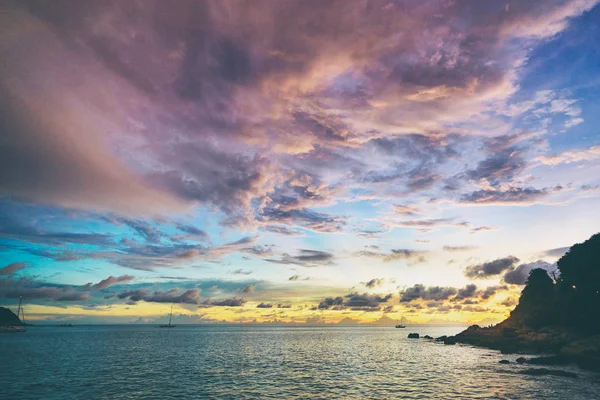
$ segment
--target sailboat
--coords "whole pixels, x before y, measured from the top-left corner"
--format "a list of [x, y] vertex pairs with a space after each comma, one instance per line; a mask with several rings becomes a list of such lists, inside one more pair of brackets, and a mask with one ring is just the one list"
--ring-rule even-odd
[[21, 324], [19, 325], [0, 326], [0, 332], [7, 333], [12, 333], [25, 332], [26, 330], [25, 325], [25, 321], [24, 312], [22, 306], [22, 297], [20, 297], [19, 304], [17, 312], [17, 316], [20, 320]]
[[162, 324], [161, 323], [160, 328], [172, 328], [176, 326], [172, 324], [171, 325], [172, 317], [172, 310], [173, 306], [171, 306], [171, 310], [169, 318], [169, 323], [167, 324]]
[[403, 317], [402, 317], [399, 324], [395, 325], [395, 328], [406, 328], [406, 324], [407, 322], [405, 318]]

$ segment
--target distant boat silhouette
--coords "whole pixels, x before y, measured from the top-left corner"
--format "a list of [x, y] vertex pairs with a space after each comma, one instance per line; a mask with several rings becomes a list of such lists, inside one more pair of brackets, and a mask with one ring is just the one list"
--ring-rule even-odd
[[169, 318], [169, 323], [167, 324], [162, 324], [161, 323], [160, 328], [172, 328], [176, 326], [176, 325], [171, 324], [172, 318], [172, 310], [173, 306], [171, 306], [171, 310]]
[[400, 324], [395, 325], [395, 328], [406, 328], [406, 324], [407, 322], [405, 318], [403, 316], [400, 321]]
[[17, 312], [17, 318], [20, 318], [20, 325], [16, 325], [0, 326], [0, 332], [5, 333], [13, 333], [26, 332], [24, 312], [22, 306], [22, 297], [20, 297], [19, 304]]

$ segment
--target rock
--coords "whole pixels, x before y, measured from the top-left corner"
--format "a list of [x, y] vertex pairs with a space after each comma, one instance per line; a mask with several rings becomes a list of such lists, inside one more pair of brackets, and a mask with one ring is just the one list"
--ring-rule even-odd
[[540, 357], [532, 358], [528, 360], [527, 361], [528, 364], [537, 365], [564, 365], [569, 364], [569, 360], [565, 357], [559, 356], [549, 356], [545, 357]]
[[504, 360], [500, 360], [499, 363], [502, 364], [510, 364], [510, 361], [508, 360], [502, 359]]
[[577, 374], [572, 372], [560, 370], [553, 370], [545, 368], [530, 368], [517, 372], [520, 374], [538, 376], [546, 375], [557, 376], [577, 378]]
[[457, 341], [455, 337], [448, 337], [444, 340], [444, 344], [447, 345], [454, 345], [458, 342]]
[[414, 339], [418, 339], [420, 337], [418, 333], [409, 333], [408, 338]]
[[442, 335], [444, 336], [441, 336], [435, 339], [437, 341], [442, 341], [446, 340], [447, 336], [446, 335]]
[[523, 357], [520, 357], [516, 359], [516, 361], [518, 364], [522, 364], [527, 362], [527, 359]]
[[426, 335], [422, 337], [425, 339], [432, 339], [434, 338], [428, 335]]

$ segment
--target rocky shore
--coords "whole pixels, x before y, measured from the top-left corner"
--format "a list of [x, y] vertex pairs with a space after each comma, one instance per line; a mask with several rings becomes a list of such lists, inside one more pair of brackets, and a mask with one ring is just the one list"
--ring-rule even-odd
[[477, 325], [473, 325], [457, 335], [446, 338], [444, 342], [448, 344], [461, 343], [498, 350], [505, 354], [511, 353], [537, 355], [544, 354], [547, 356], [526, 359], [522, 357], [522, 363], [537, 365], [562, 365], [575, 364], [584, 369], [600, 372], [600, 335], [584, 335], [559, 326], [534, 329], [523, 326], [514, 326], [509, 319], [495, 326], [482, 328]]
[[536, 365], [562, 365], [575, 364], [582, 368], [600, 372], [600, 233], [594, 235], [584, 242], [573, 245], [557, 262], [558, 270], [551, 273], [552, 277], [543, 269], [534, 269], [530, 273], [517, 305], [506, 320], [494, 326], [484, 327], [473, 325], [459, 334], [444, 339], [445, 344], [459, 343], [499, 350], [505, 354], [542, 354], [546, 356], [531, 358], [520, 357], [515, 362]]

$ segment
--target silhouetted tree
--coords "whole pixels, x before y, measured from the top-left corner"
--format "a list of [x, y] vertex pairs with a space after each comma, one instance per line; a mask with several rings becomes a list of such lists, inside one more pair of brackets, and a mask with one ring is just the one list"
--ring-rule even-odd
[[558, 280], [561, 319], [563, 323], [581, 330], [599, 332], [600, 328], [600, 232], [582, 243], [576, 244], [558, 261], [558, 267], [560, 271], [560, 276]]

